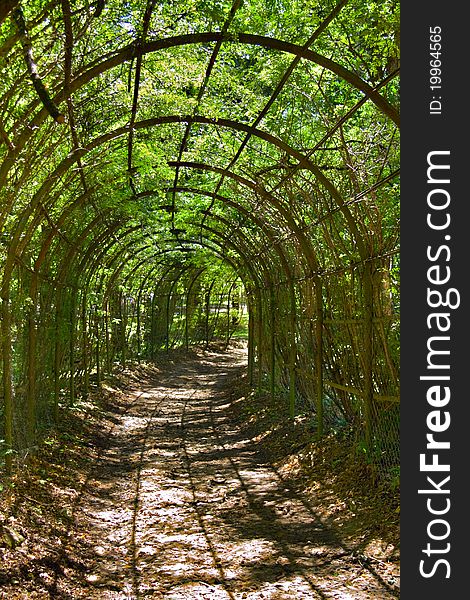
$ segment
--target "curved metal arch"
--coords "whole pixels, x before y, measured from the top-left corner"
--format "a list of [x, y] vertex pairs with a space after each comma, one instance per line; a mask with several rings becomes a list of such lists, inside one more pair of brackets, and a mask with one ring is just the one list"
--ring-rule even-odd
[[[262, 220], [257, 218], [252, 218], [255, 216], [250, 214], [247, 210], [242, 207], [239, 207], [237, 204], [226, 199], [219, 195], [219, 199], [223, 201], [237, 209], [241, 209], [244, 214], [256, 222], [260, 228], [266, 232], [266, 227]], [[289, 280], [291, 279], [290, 270], [287, 260], [286, 260], [282, 251], [280, 248], [275, 248], [275, 249], [279, 255], [284, 266], [284, 269]], [[111, 259], [112, 262], [115, 262], [120, 255], [125, 252], [127, 248], [135, 242], [135, 240], [131, 240], [128, 244], [118, 251]], [[89, 264], [89, 274], [86, 278], [86, 283], [85, 287], [87, 289], [94, 270], [93, 264]], [[103, 253], [99, 257], [92, 261], [95, 265], [101, 262], [101, 257]], [[271, 241], [271, 245], [275, 246], [274, 239], [268, 234], [268, 236]], [[145, 246], [136, 251], [135, 255], [139, 253], [145, 249]], [[136, 271], [139, 266], [138, 264], [131, 272], [131, 274]], [[112, 242], [104, 252], [108, 252], [109, 248], [114, 243]], [[175, 249], [169, 248], [165, 251], [171, 252]], [[117, 269], [118, 273], [114, 273], [115, 276], [117, 276], [121, 269]], [[86, 230], [91, 232], [92, 228], [85, 228]], [[103, 238], [106, 234], [106, 229], [103, 233]], [[143, 260], [140, 264], [143, 264], [147, 261]], [[126, 280], [130, 277], [128, 276], [130, 275], [126, 276]], [[107, 283], [107, 288], [109, 285], [109, 280]], [[69, 209], [69, 206], [65, 207]], [[189, 190], [183, 190], [186, 191], [191, 191]], [[227, 221], [224, 222], [227, 224]]]
[[[220, 43], [225, 41], [256, 45], [292, 54], [323, 66], [361, 91], [376, 104], [376, 106], [399, 127], [399, 112], [377, 91], [381, 86], [372, 87], [363, 80], [356, 74], [335, 62], [305, 47], [273, 38], [245, 33], [208, 32], [171, 37], [159, 40], [155, 40], [141, 44], [134, 43], [117, 51], [110, 57], [97, 64], [92, 64], [88, 69], [77, 76], [70, 84], [67, 90], [63, 90], [55, 95], [54, 102], [59, 103], [65, 100], [67, 94], [75, 92], [91, 80], [106, 71], [127, 61], [131, 60], [137, 55], [145, 54], [172, 47], [190, 44], [215, 42]], [[24, 147], [33, 132], [47, 117], [47, 111], [43, 108], [35, 116], [27, 127], [15, 142], [15, 149], [9, 148], [7, 155], [0, 167], [0, 187], [2, 187], [6, 176], [20, 150]]]
[[[27, 361], [28, 378], [27, 379], [27, 409], [30, 416], [28, 419], [28, 428], [34, 425], [35, 421], [36, 405], [36, 370], [37, 326], [35, 313], [36, 309], [39, 278], [39, 273], [41, 266], [47, 255], [48, 250], [61, 225], [65, 219], [67, 213], [62, 212], [63, 220], [59, 219], [56, 229], [52, 230], [44, 242], [37, 258], [35, 262], [30, 284], [29, 296], [32, 300], [30, 313], [28, 319], [28, 338]], [[82, 203], [86, 197], [86, 193], [77, 198], [75, 202], [70, 206], [71, 210]], [[34, 431], [28, 429], [28, 439], [32, 442], [34, 435]]]
[[[61, 275], [67, 274], [69, 278], [72, 274], [70, 267], [76, 259], [81, 260], [76, 271], [76, 280], [80, 278], [83, 270], [97, 248], [102, 243], [124, 224], [120, 219], [116, 219], [102, 230], [98, 236], [92, 237], [89, 244], [84, 248], [82, 254], [78, 252], [79, 248], [70, 250], [66, 258], [62, 260]], [[98, 216], [88, 227], [83, 230], [81, 237], [83, 243], [92, 231], [95, 225], [101, 222]], [[137, 230], [139, 227], [132, 227], [127, 230], [125, 236]], [[104, 253], [117, 242], [113, 239], [111, 244], [105, 248]], [[99, 259], [104, 255], [100, 253]], [[97, 256], [92, 260], [98, 260]]]
[[324, 174], [315, 163], [298, 151], [272, 134], [246, 124], [222, 118], [211, 118], [197, 115], [195, 116], [167, 115], [166, 116], [153, 118], [135, 123], [135, 128], [140, 128], [167, 123], [198, 123], [219, 126], [244, 132], [264, 140], [282, 150], [297, 160], [301, 166], [307, 170], [311, 171], [335, 201], [344, 216], [349, 227], [350, 232], [354, 235], [358, 248], [362, 258], [367, 258], [367, 250], [356, 222], [343, 197], [334, 185]]
[[[242, 263], [239, 265], [233, 262], [232, 258], [223, 253], [223, 245], [216, 239], [210, 238], [210, 241], [220, 248], [222, 252], [220, 252], [215, 248], [213, 246], [198, 240], [190, 240], [190, 244], [208, 249], [212, 252], [223, 262], [227, 262], [243, 281], [246, 289], [250, 288], [250, 280], [255, 292], [255, 296], [260, 292], [255, 290], [261, 290], [261, 283], [258, 279], [257, 274], [248, 258], [241, 250], [234, 247], [234, 249], [238, 255], [242, 259]], [[243, 267], [252, 275], [249, 281], [243, 274]], [[151, 259], [162, 253], [160, 251], [151, 255], [150, 258]], [[169, 248], [165, 251], [170, 252], [174, 251], [174, 249]], [[220, 232], [216, 232], [220, 237]]]
[[[283, 270], [286, 276], [289, 291], [290, 311], [290, 331], [291, 339], [288, 364], [289, 372], [289, 401], [291, 418], [294, 416], [295, 396], [295, 381], [296, 377], [295, 368], [296, 352], [295, 323], [296, 319], [295, 314], [296, 309], [295, 288], [290, 265], [280, 244], [276, 243], [267, 226], [254, 215], [251, 215], [245, 208], [245, 214], [254, 220], [259, 221], [258, 225], [263, 230], [270, 241], [281, 262]], [[267, 269], [263, 260], [260, 261], [267, 274], [268, 280], [268, 286], [270, 290], [269, 301], [272, 307], [274, 301], [273, 297], [274, 291], [274, 286], [269, 269]], [[212, 214], [211, 217], [227, 226], [229, 222], [219, 215]], [[224, 202], [229, 203], [228, 199], [212, 193], [208, 193], [211, 197], [215, 197]], [[271, 361], [275, 361], [274, 343], [272, 340], [271, 357]], [[274, 377], [272, 373], [272, 387], [274, 384]], [[194, 193], [202, 193], [199, 189]], [[261, 298], [259, 307], [262, 307]], [[260, 258], [259, 253], [256, 257]], [[258, 326], [261, 327], [261, 321]], [[261, 332], [259, 336], [261, 340]]]
[[[102, 252], [95, 256], [87, 268], [89, 272], [88, 277], [92, 277], [95, 267], [99, 265], [102, 261], [102, 258], [117, 241], [111, 241], [108, 245]], [[135, 239], [132, 239], [108, 259], [113, 263], [134, 244], [137, 243]], [[146, 249], [154, 247], [149, 244], [140, 247], [130, 256], [134, 257]], [[176, 250], [174, 247], [169, 247], [159, 250], [159, 254], [164, 253], [170, 253]], [[126, 231], [126, 235], [140, 229], [139, 225]], [[118, 273], [114, 272], [113, 275], [115, 279], [124, 266], [124, 263], [117, 269]], [[85, 267], [84, 267], [83, 260], [79, 270], [81, 273]], [[87, 263], [90, 253], [88, 250], [88, 257], [84, 258]], [[100, 242], [98, 242], [91, 246], [96, 247]], [[213, 251], [215, 250], [209, 246], [205, 246]], [[142, 261], [142, 265], [145, 264], [146, 260]], [[106, 285], [109, 286], [109, 280]], [[141, 237], [139, 241], [143, 241]], [[193, 245], [195, 242], [191, 240]], [[122, 235], [120, 239], [122, 242]], [[220, 257], [223, 259], [227, 257]]]
[[[290, 265], [285, 255], [281, 244], [277, 243], [266, 224], [248, 211], [243, 208], [242, 212], [249, 218], [256, 222], [266, 235], [270, 241], [273, 248], [278, 255], [287, 279], [289, 292], [291, 328], [291, 348], [289, 354], [289, 372], [290, 382], [289, 387], [290, 413], [293, 418], [294, 413], [295, 397], [295, 356], [296, 352], [295, 325], [295, 316], [296, 308], [295, 289]], [[208, 195], [236, 208], [241, 209], [237, 204], [218, 194], [201, 190], [182, 187], [184, 188], [174, 188], [175, 190]], [[267, 269], [270, 291], [270, 302], [273, 303], [273, 295], [274, 291], [269, 269]], [[227, 226], [231, 223], [219, 215], [212, 214], [211, 217]], [[321, 295], [321, 281], [315, 277], [315, 292], [317, 296]], [[274, 360], [274, 348], [272, 348], [272, 360]], [[266, 269], [264, 263], [261, 259], [262, 266]]]
[[272, 204], [274, 208], [280, 212], [285, 219], [289, 228], [293, 231], [301, 246], [304, 254], [307, 258], [312, 274], [318, 274], [320, 270], [315, 252], [304, 232], [298, 225], [288, 210], [276, 198], [254, 182], [230, 171], [204, 163], [200, 163], [188, 161], [183, 161], [178, 163], [170, 161], [168, 166], [174, 166], [179, 165], [185, 167], [210, 171], [222, 174], [247, 187], [268, 200]]
[[[278, 255], [287, 279], [289, 293], [290, 309], [290, 345], [288, 365], [289, 371], [289, 396], [290, 416], [294, 418], [295, 400], [295, 386], [296, 374], [295, 370], [296, 354], [296, 339], [295, 335], [296, 309], [295, 289], [290, 265], [285, 256], [280, 244], [276, 244], [271, 235], [266, 231], [267, 238], [270, 239], [272, 246]], [[274, 286], [270, 272], [260, 254], [256, 254], [267, 276], [268, 282], [268, 287], [270, 291], [268, 302], [273, 306], [274, 302]], [[227, 226], [229, 222], [219, 215], [212, 215], [213, 218]], [[262, 338], [261, 329], [262, 325], [260, 317], [258, 325], [259, 329], [258, 335], [260, 340]], [[274, 346], [274, 342], [272, 342], [271, 355], [271, 360], [275, 361]], [[261, 293], [258, 308], [261, 315], [262, 307]], [[218, 231], [203, 225], [202, 227], [210, 229], [214, 233]], [[261, 371], [259, 371], [259, 387], [261, 384]], [[223, 236], [221, 232], [218, 232], [226, 243], [227, 239]], [[274, 385], [274, 377], [272, 374], [272, 385]]]
[[[183, 186], [178, 186], [169, 190], [169, 191], [194, 193], [195, 194], [204, 195], [220, 201], [238, 210], [248, 218], [258, 225], [258, 226], [268, 238], [272, 247], [278, 255], [286, 271], [286, 275], [290, 280], [291, 276], [291, 271], [290, 266], [281, 246], [274, 238], [266, 223], [245, 208], [235, 202], [224, 196], [196, 188], [192, 188]], [[218, 215], [211, 214], [212, 218], [219, 220], [228, 226], [229, 222]]]
[[[225, 42], [259, 46], [291, 54], [322, 66], [365, 94], [376, 106], [398, 126], [400, 121], [398, 111], [378, 92], [355, 73], [347, 69], [338, 63], [310, 49], [288, 42], [277, 39], [259, 35], [243, 33], [236, 33], [206, 32], [204, 33], [188, 34], [150, 41], [143, 44], [134, 43], [118, 51], [111, 57], [90, 67], [75, 78], [70, 85], [70, 91], [74, 92], [93, 79], [104, 72], [123, 63], [131, 60], [138, 55], [143, 55], [170, 48], [194, 44], [207, 44], [213, 42]], [[55, 96], [55, 102], [59, 104], [65, 99], [65, 92], [63, 91]]]
[[[348, 224], [349, 228], [355, 239], [362, 258], [367, 258], [367, 249], [353, 216], [346, 205], [342, 196], [328, 178], [326, 178], [319, 168], [302, 154], [274, 136], [260, 130], [241, 123], [225, 119], [215, 119], [199, 116], [194, 117], [175, 115], [168, 115], [137, 122], [133, 125], [135, 129], [141, 129], [165, 123], [192, 122], [221, 126], [247, 132], [260, 138], [276, 146], [298, 160], [301, 165], [313, 172], [326, 189], [336, 201]], [[105, 143], [129, 132], [129, 126], [123, 126], [96, 138], [87, 146], [72, 153], [61, 162], [36, 193], [29, 206], [25, 208], [20, 219], [21, 227], [17, 228], [7, 258], [6, 274], [12, 266], [13, 255], [15, 255], [22, 229], [26, 224], [30, 215], [35, 211], [41, 200], [51, 189], [53, 181], [64, 173], [74, 164], [87, 153]]]
[[[119, 249], [119, 251], [110, 258], [111, 262], [115, 262], [123, 252], [127, 251], [130, 246], [136, 242], [136, 240], [130, 240], [126, 245]], [[143, 251], [149, 248], [153, 248], [154, 247], [150, 244], [139, 247], [131, 256], [133, 258]], [[101, 262], [102, 257], [109, 249], [113, 244], [110, 244], [99, 256], [95, 257], [93, 262], [97, 265]], [[177, 251], [178, 249], [174, 247], [168, 247], [162, 248], [158, 251], [158, 254], [169, 253]], [[148, 258], [141, 261], [140, 266], [143, 266], [148, 260]], [[125, 266], [124, 263], [117, 269], [121, 270]], [[195, 241], [189, 240], [190, 244], [195, 244]], [[205, 246], [213, 251], [215, 250], [207, 245]], [[137, 227], [132, 230], [135, 231], [141, 227]], [[221, 259], [223, 260], [227, 258], [222, 256]], [[156, 254], [151, 255], [156, 257]], [[142, 242], [142, 239], [138, 240]]]
[[[132, 239], [124, 246], [117, 251], [110, 259], [113, 262], [119, 258], [122, 253], [128, 250], [131, 245], [143, 241], [143, 237], [147, 234], [142, 233], [138, 240]], [[94, 257], [93, 262], [96, 265], [100, 265], [102, 258], [117, 241], [111, 241], [110, 243], [101, 253]], [[178, 251], [178, 248], [167, 246], [169, 247], [162, 248], [157, 252], [161, 253], [169, 253]], [[132, 256], [137, 256], [140, 252], [153, 247], [150, 243], [146, 245], [141, 246], [136, 253], [132, 254]], [[140, 230], [140, 225], [130, 228], [126, 231], [125, 236], [136, 231]], [[149, 260], [145, 259], [141, 262], [141, 266]], [[171, 243], [177, 244], [179, 242], [175, 241], [171, 240]], [[190, 239], [189, 243], [193, 244], [196, 242]], [[120, 236], [119, 241], [122, 241], [124, 236]], [[207, 248], [213, 249], [206, 245]], [[95, 267], [90, 266], [90, 269]]]
[[[36, 273], [39, 270], [55, 238], [59, 236], [61, 227], [65, 225], [67, 220], [71, 218], [75, 210], [79, 208], [88, 198], [92, 194], [98, 189], [94, 186], [82, 194], [72, 202], [65, 205], [56, 222], [40, 249], [34, 268]], [[235, 180], [250, 187], [259, 193], [256, 185], [248, 180], [234, 174], [229, 173]], [[273, 201], [274, 208], [282, 211], [290, 225], [294, 220], [278, 201]], [[198, 163], [181, 163], [182, 166], [193, 166], [196, 168], [210, 168], [217, 172], [224, 171], [216, 167], [211, 167]], [[226, 199], [234, 208], [239, 209], [247, 215], [251, 214], [240, 205]], [[151, 195], [158, 192], [151, 190], [150, 191], [142, 192], [136, 196], [141, 197]], [[94, 223], [99, 222], [101, 215], [94, 219]], [[260, 219], [257, 225], [261, 226], [262, 221]], [[203, 192], [207, 195], [211, 195], [209, 193]], [[219, 199], [223, 200], [221, 196]]]
[[[203, 224], [204, 229], [213, 233], [216, 237], [217, 239], [209, 238], [211, 242], [217, 244], [224, 253], [225, 248], [217, 238], [219, 238], [237, 254], [243, 257], [243, 262], [252, 274], [255, 281], [259, 278], [254, 274], [258, 272], [253, 268], [253, 264], [255, 257], [258, 258], [261, 265], [260, 271], [266, 273], [268, 278], [270, 278], [269, 269], [265, 261], [261, 258], [259, 254], [253, 255], [247, 250], [246, 252], [243, 238], [238, 238], [238, 244], [233, 241], [229, 236], [224, 234], [218, 230]], [[217, 215], [213, 216], [224, 222], [223, 218]], [[200, 224], [192, 222], [191, 225], [200, 226]], [[228, 221], [225, 221], [224, 225], [228, 225]], [[261, 282], [260, 283], [260, 289], [262, 289]], [[242, 244], [243, 248], [240, 247]]]
[[[124, 254], [128, 252], [130, 247], [144, 241], [142, 238], [136, 240], [131, 238], [127, 243], [117, 249], [116, 252], [111, 255], [107, 254], [116, 246], [117, 241], [113, 240], [96, 256], [92, 257], [91, 261], [87, 260], [91, 257], [88, 257], [84, 265], [82, 264], [80, 269], [80, 273], [84, 273], [87, 281], [92, 277], [97, 267], [102, 266], [108, 268]], [[127, 260], [129, 260], [141, 252], [154, 246], [148, 244], [137, 247], [136, 251], [127, 255]], [[137, 227], [128, 230], [125, 235], [121, 237], [119, 241], [122, 241], [124, 237], [133, 233], [141, 227]], [[126, 265], [124, 260], [117, 268], [118, 274]], [[102, 264], [103, 257], [107, 256], [105, 265]], [[117, 277], [113, 271], [112, 277]], [[88, 274], [84, 272], [88, 270]], [[86, 262], [90, 263], [87, 266]]]
[[[247, 267], [252, 274], [255, 281], [259, 284], [254, 286], [253, 291], [255, 298], [256, 309], [258, 316], [258, 339], [261, 340], [262, 334], [261, 330], [263, 317], [263, 300], [262, 296], [265, 291], [265, 284], [258, 279], [258, 269], [254, 269], [252, 262], [245, 258], [244, 261]], [[232, 248], [235, 252], [244, 256], [244, 251], [241, 250], [240, 245], [235, 243], [229, 236], [225, 236], [219, 231], [205, 224], [200, 225], [206, 230], [212, 233], [223, 240], [224, 244]], [[258, 255], [259, 262], [261, 263], [262, 269], [266, 274], [269, 281], [270, 277], [269, 269], [260, 256]], [[253, 357], [254, 349], [254, 341], [249, 339], [249, 356]], [[253, 376], [253, 361], [252, 357], [249, 361], [250, 382], [252, 382]], [[261, 364], [262, 349], [260, 345], [258, 345], [258, 359]], [[261, 382], [261, 371], [259, 371], [259, 381], [259, 386]], [[220, 245], [222, 243], [212, 240]], [[224, 246], [220, 247], [224, 250]]]
[[[123, 268], [125, 264], [121, 264], [113, 272], [110, 279], [106, 283], [106, 287], [108, 288], [113, 285]], [[163, 254], [175, 252], [175, 248], [168, 247], [168, 248], [161, 249], [156, 252], [151, 254], [150, 258], [154, 258]], [[149, 257], [146, 258], [131, 269], [131, 274], [136, 272], [147, 263], [148, 263]], [[142, 246], [136, 250], [136, 252], [132, 253], [129, 258], [131, 260], [138, 256], [139, 254], [152, 246]], [[218, 255], [220, 260], [225, 260], [229, 262], [236, 272], [238, 272], [238, 267], [237, 270], [226, 255]], [[210, 245], [197, 242], [197, 245], [202, 245], [209, 249], [217, 255], [215, 249]], [[122, 248], [117, 254], [112, 257], [112, 263], [118, 258], [122, 251]], [[196, 242], [191, 240], [191, 244], [196, 244]], [[100, 261], [94, 261], [98, 264]], [[210, 241], [215, 242], [212, 238]], [[126, 279], [130, 275], [126, 275]]]

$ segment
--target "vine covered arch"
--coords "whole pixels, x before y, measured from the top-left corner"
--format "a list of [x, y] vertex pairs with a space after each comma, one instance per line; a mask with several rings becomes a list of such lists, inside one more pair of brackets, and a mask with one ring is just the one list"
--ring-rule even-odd
[[193, 344], [209, 345], [211, 339], [228, 340], [247, 323], [249, 381], [257, 390], [286, 396], [291, 419], [301, 410], [311, 413], [319, 437], [332, 427], [348, 426], [386, 477], [398, 467], [399, 235], [399, 9], [396, 0], [364, 3], [357, 0], [288, 3], [283, 0], [161, 2], [151, 0], [76, 2], [69, 0], [10, 1], [0, 8], [0, 202], [2, 434], [7, 466], [11, 469], [13, 455], [28, 453], [65, 408], [100, 384], [105, 373], [130, 360], [152, 360], [158, 351]]

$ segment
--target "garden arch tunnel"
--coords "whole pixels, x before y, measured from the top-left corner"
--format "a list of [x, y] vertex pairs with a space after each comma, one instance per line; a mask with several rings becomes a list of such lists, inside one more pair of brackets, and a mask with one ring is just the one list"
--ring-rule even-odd
[[211, 338], [228, 340], [239, 321], [247, 316], [248, 366], [251, 384], [286, 396], [292, 417], [301, 406], [313, 413], [319, 436], [333, 423], [348, 424], [386, 471], [398, 464], [398, 179], [399, 172], [398, 51], [398, 6], [392, 1], [364, 4], [356, 0], [326, 3], [270, 1], [219, 3], [142, 0], [74, 3], [68, 0], [7, 2], [0, 12], [0, 58], [4, 75], [1, 85], [0, 142], [1, 306], [2, 436], [10, 469], [12, 453], [31, 449], [40, 433], [58, 416], [58, 405], [71, 405], [117, 363], [153, 358], [156, 352], [180, 344], [208, 344]]

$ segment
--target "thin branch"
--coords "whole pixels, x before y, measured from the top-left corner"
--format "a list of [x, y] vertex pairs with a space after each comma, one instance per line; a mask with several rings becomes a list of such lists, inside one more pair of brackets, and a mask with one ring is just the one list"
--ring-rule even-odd
[[[141, 51], [138, 52], [136, 63], [136, 68], [134, 82], [134, 88], [129, 129], [128, 146], [128, 166], [129, 184], [134, 195], [136, 194], [136, 190], [133, 179], [134, 169], [132, 163], [132, 159], [134, 135], [134, 126], [136, 118], [138, 106], [138, 101], [141, 73], [143, 56]], [[137, 41], [137, 46], [140, 50], [141, 45], [145, 42], [151, 18], [152, 12], [156, 4], [156, 0], [148, 0], [143, 19], [142, 34]], [[129, 73], [129, 85], [130, 83], [130, 78], [131, 70]]]
[[55, 121], [60, 124], [65, 122], [65, 117], [59, 110], [50, 95], [47, 89], [39, 76], [37, 66], [34, 60], [30, 39], [26, 28], [26, 24], [22, 10], [19, 5], [13, 12], [13, 16], [20, 38], [28, 71], [34, 87], [41, 101], [46, 109]]
[[10, 13], [18, 4], [18, 0], [2, 0], [2, 3], [0, 3], [0, 25], [7, 18]]
[[96, 6], [94, 14], [93, 13], [94, 18], [99, 18], [101, 15], [104, 9], [105, 5], [105, 0], [97, 0]]
[[[74, 151], [81, 147], [76, 127], [71, 93], [70, 92], [70, 86], [72, 70], [73, 33], [71, 17], [71, 10], [69, 0], [61, 0], [62, 9], [64, 20], [65, 37], [64, 60], [65, 82], [65, 90], [67, 98], [67, 105], [70, 128]], [[87, 186], [81, 158], [78, 158], [77, 164], [79, 168], [80, 176], [83, 188], [86, 193]]]
[[7, 133], [4, 127], [2, 120], [0, 118], [0, 139], [9, 149], [9, 150], [13, 151], [15, 150], [15, 146], [11, 141], [9, 138]]
[[[301, 60], [301, 56], [299, 53], [293, 60], [285, 72], [267, 103], [257, 117], [252, 125], [255, 129], [260, 124], [281, 92], [297, 66]], [[347, 4], [348, 0], [341, 0], [330, 14], [312, 34], [302, 47], [302, 50], [307, 50], [328, 26], [338, 15], [341, 11], [343, 7]], [[244, 139], [236, 153], [226, 168], [226, 171], [230, 170], [238, 160], [251, 137], [251, 133], [248, 133]], [[226, 176], [223, 173], [215, 189], [215, 194], [219, 191]], [[213, 201], [209, 208], [211, 209], [214, 203]], [[205, 223], [203, 218], [202, 223]]]

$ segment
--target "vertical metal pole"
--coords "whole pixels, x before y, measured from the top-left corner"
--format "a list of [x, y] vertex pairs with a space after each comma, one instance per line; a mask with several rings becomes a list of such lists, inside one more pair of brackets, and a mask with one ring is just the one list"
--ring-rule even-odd
[[205, 324], [205, 348], [207, 349], [209, 345], [209, 323], [210, 301], [210, 295], [212, 287], [212, 283], [207, 292], [206, 291]]
[[136, 306], [137, 316], [136, 314], [137, 322], [137, 358], [139, 364], [141, 360], [141, 303], [141, 299], [142, 287], [139, 291], [137, 299]]
[[205, 331], [205, 348], [207, 349], [209, 345], [209, 328], [210, 306], [210, 298], [212, 290], [216, 280], [214, 279], [213, 278], [210, 285], [206, 295], [206, 308]]
[[262, 369], [263, 353], [262, 342], [263, 338], [262, 333], [263, 333], [262, 326], [262, 298], [259, 296], [257, 304], [257, 313], [256, 315], [257, 319], [256, 323], [257, 327], [257, 347], [258, 369], [258, 393], [261, 393], [262, 387]]
[[105, 318], [105, 339], [106, 349], [105, 353], [106, 357], [106, 370], [109, 374], [112, 369], [111, 365], [110, 348], [109, 322], [109, 299], [107, 299], [104, 307], [105, 311], [104, 320]]
[[368, 449], [370, 449], [372, 442], [373, 420], [372, 405], [373, 407], [373, 292], [372, 269], [372, 263], [370, 260], [365, 262], [363, 275], [364, 321], [363, 344], [364, 342], [364, 408], [365, 430], [365, 442]]
[[274, 400], [275, 392], [275, 371], [276, 367], [275, 344], [275, 330], [276, 326], [275, 311], [276, 308], [275, 303], [275, 299], [274, 288], [271, 284], [270, 297], [270, 319], [271, 331], [270, 348], [271, 354], [270, 359], [270, 369], [271, 373], [270, 378], [270, 387], [271, 399]]
[[96, 345], [95, 349], [96, 355], [96, 362], [97, 384], [98, 389], [101, 384], [101, 374], [100, 355], [100, 351], [99, 324], [99, 316], [98, 311], [96, 308], [95, 317], [95, 329]]
[[60, 390], [60, 359], [61, 343], [60, 326], [62, 318], [62, 314], [61, 310], [62, 304], [62, 291], [59, 287], [57, 294], [55, 316], [55, 330], [54, 353], [54, 420], [57, 425], [58, 421], [58, 410]]
[[26, 425], [27, 435], [27, 442], [30, 447], [34, 445], [36, 430], [36, 415], [37, 411], [36, 384], [36, 349], [37, 335], [36, 312], [36, 306], [37, 296], [33, 292], [32, 297], [33, 303], [29, 310], [28, 327], [29, 342], [28, 351], [28, 371], [27, 394], [27, 421]]
[[323, 306], [322, 283], [321, 279], [317, 278], [315, 282], [316, 310], [316, 318], [315, 337], [316, 341], [315, 356], [316, 386], [316, 401], [317, 423], [317, 438], [323, 437], [324, 431], [324, 418], [323, 395]]
[[189, 307], [190, 293], [192, 286], [193, 280], [190, 285], [187, 291], [186, 297], [185, 310], [185, 348], [188, 352], [189, 348]]
[[167, 354], [169, 351], [169, 346], [170, 324], [170, 319], [169, 317], [171, 296], [174, 288], [177, 283], [184, 273], [186, 271], [190, 268], [187, 266], [181, 270], [177, 276], [173, 281], [170, 287], [168, 294], [166, 308], [166, 341], [165, 345]]
[[155, 314], [156, 310], [155, 309], [157, 293], [155, 287], [151, 300], [151, 319], [150, 328], [151, 326], [150, 335], [150, 356], [153, 361], [155, 357], [155, 347], [156, 329]]
[[126, 350], [126, 337], [127, 315], [127, 301], [125, 297], [121, 291], [119, 297], [120, 322], [121, 324], [121, 361], [122, 367], [125, 368], [126, 364], [127, 355]]
[[76, 288], [71, 288], [70, 315], [69, 342], [69, 367], [70, 371], [69, 384], [69, 402], [72, 407], [75, 401], [75, 339], [76, 317], [75, 310], [76, 312], [76, 295], [77, 291]]
[[296, 346], [296, 302], [294, 286], [290, 280], [290, 327], [291, 331], [289, 365], [289, 417], [294, 420], [295, 414], [296, 377], [296, 357], [297, 353]]
[[250, 386], [253, 386], [254, 380], [254, 326], [253, 309], [253, 305], [252, 301], [249, 296], [247, 296], [248, 312], [248, 373]]
[[196, 274], [191, 281], [187, 291], [186, 297], [185, 318], [185, 347], [187, 351], [189, 348], [189, 305], [190, 295], [193, 287], [196, 281], [205, 269], [205, 268], [199, 270]]
[[11, 321], [10, 302], [9, 297], [5, 295], [2, 299], [2, 339], [3, 369], [4, 418], [5, 444], [6, 449], [5, 464], [6, 475], [11, 475], [12, 471], [13, 428], [13, 409], [12, 378], [11, 335]]
[[89, 390], [89, 384], [88, 343], [88, 339], [86, 307], [86, 297], [87, 296], [83, 295], [82, 302], [82, 338], [84, 377], [84, 397], [86, 398], [88, 394]]
[[230, 327], [231, 323], [230, 314], [230, 307], [232, 290], [233, 290], [236, 284], [235, 280], [231, 285], [229, 289], [227, 301], [227, 323], [226, 342], [225, 346], [227, 349], [230, 339]]
[[168, 293], [166, 307], [166, 332], [165, 347], [167, 354], [169, 351], [169, 345], [170, 325], [170, 319], [169, 315], [170, 311], [170, 304], [173, 287], [175, 282], [173, 282]]

